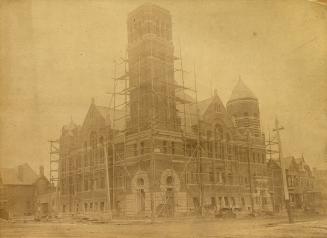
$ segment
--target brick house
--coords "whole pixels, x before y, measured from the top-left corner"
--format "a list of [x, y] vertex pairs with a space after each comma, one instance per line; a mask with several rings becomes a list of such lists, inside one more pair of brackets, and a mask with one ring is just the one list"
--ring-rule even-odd
[[[309, 166], [306, 162], [303, 157], [297, 158], [292, 156], [284, 158], [286, 171], [287, 185], [289, 193], [290, 199], [290, 203], [293, 208], [300, 209], [309, 209], [315, 207], [318, 198], [316, 190], [314, 184], [315, 179]], [[268, 170], [271, 175], [269, 185], [272, 196], [275, 203], [275, 209], [278, 210], [283, 207], [284, 201], [284, 196], [281, 173], [280, 163], [274, 160], [268, 161]]]
[[316, 191], [318, 191], [317, 195], [319, 199], [318, 204], [317, 204], [320, 209], [321, 212], [326, 214], [327, 210], [327, 169], [321, 169], [313, 168], [314, 183], [314, 187]]
[[0, 171], [0, 194], [1, 213], [3, 217], [16, 217], [34, 215], [36, 210], [36, 200], [38, 195], [44, 193], [48, 192], [49, 186], [49, 182], [43, 173], [43, 167], [40, 167], [40, 175], [36, 174], [27, 163], [23, 164], [13, 168], [1, 168]]

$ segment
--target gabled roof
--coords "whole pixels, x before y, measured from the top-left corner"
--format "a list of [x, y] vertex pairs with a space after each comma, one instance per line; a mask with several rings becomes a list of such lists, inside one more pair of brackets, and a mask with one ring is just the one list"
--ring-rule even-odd
[[[111, 127], [114, 126], [114, 129], [123, 130], [125, 129], [126, 123], [126, 118], [124, 118], [124, 114], [125, 114], [123, 110], [119, 109], [114, 110], [113, 108], [102, 106], [95, 105], [95, 107], [96, 109], [103, 118], [107, 125], [107, 123], [111, 125]], [[115, 114], [115, 121], [113, 121], [114, 117]]]
[[199, 114], [200, 118], [205, 114], [209, 107], [213, 102], [217, 100], [220, 104], [224, 107], [224, 106], [219, 97], [215, 93], [215, 95], [203, 100], [199, 101], [198, 101], [197, 105], [195, 102], [191, 105], [193, 113], [196, 115], [197, 113], [197, 109], [199, 110]]
[[237, 100], [242, 99], [253, 99], [257, 100], [257, 98], [254, 94], [244, 83], [240, 78], [236, 85], [232, 91], [231, 97], [230, 97], [229, 101]]
[[198, 102], [198, 107], [200, 116], [204, 116], [203, 115], [207, 110], [212, 102], [214, 101], [214, 97], [209, 97], [211, 98], [205, 99], [203, 100]]
[[[212, 106], [212, 110], [215, 110], [213, 106], [211, 105], [215, 104], [219, 104], [220, 105], [220, 109], [219, 114], [217, 114], [219, 118], [230, 126], [234, 124], [233, 123], [226, 110], [225, 107], [217, 93], [216, 89], [214, 95], [210, 97], [200, 101], [196, 104], [194, 99], [190, 96], [186, 94], [184, 99], [193, 103], [187, 104], [185, 106], [185, 111], [187, 130], [191, 130], [191, 127], [198, 124], [198, 119], [203, 120], [207, 121], [206, 115], [211, 115], [205, 113], [211, 113], [211, 109], [210, 109]], [[177, 108], [181, 113], [184, 110], [183, 105], [179, 104]], [[181, 115], [181, 119], [184, 120], [183, 116], [183, 112]], [[183, 97], [185, 95], [178, 95], [179, 97]], [[217, 119], [216, 115], [214, 118]], [[198, 118], [198, 114], [199, 112], [199, 118]], [[198, 112], [197, 111], [198, 108]]]
[[32, 185], [39, 177], [30, 166], [26, 163], [13, 168], [0, 168], [0, 175], [2, 182], [2, 184], [7, 185]]
[[198, 101], [197, 105], [194, 101], [192, 104], [188, 105], [188, 109], [186, 113], [186, 115], [190, 121], [191, 125], [195, 125], [198, 124], [198, 115], [200, 120], [204, 117], [203, 116], [214, 99], [215, 98], [211, 97], [200, 101]]
[[294, 156], [284, 157], [285, 164], [285, 168], [288, 169], [290, 168], [292, 164], [293, 164], [298, 171], [306, 171], [311, 174], [311, 170], [310, 167], [305, 161], [303, 157], [295, 158]]
[[[116, 109], [114, 112], [114, 109], [109, 107], [104, 106], [96, 105], [94, 99], [92, 99], [92, 101], [84, 120], [82, 128], [88, 127], [89, 123], [97, 123], [100, 121], [94, 121], [95, 118], [99, 119], [100, 118], [103, 120], [104, 124], [99, 126], [109, 126], [113, 127], [114, 124], [114, 130], [125, 130], [126, 126], [125, 110], [121, 109]], [[113, 120], [114, 116], [115, 114], [115, 121]]]

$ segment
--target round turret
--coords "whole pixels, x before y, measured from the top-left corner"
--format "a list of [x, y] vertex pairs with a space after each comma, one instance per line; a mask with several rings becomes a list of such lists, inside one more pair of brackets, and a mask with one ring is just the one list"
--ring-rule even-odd
[[236, 126], [242, 131], [249, 129], [251, 133], [255, 136], [260, 136], [261, 132], [260, 131], [260, 116], [258, 99], [248, 87], [244, 84], [242, 80], [239, 80], [237, 84], [233, 89], [231, 97], [227, 103], [227, 111], [232, 117], [235, 122]]

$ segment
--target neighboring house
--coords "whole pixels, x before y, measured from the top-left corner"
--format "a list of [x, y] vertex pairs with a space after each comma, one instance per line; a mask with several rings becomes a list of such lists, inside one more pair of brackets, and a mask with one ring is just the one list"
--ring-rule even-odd
[[320, 199], [319, 203], [319, 207], [321, 212], [326, 213], [327, 211], [327, 169], [318, 169], [314, 168], [313, 170], [313, 174], [315, 178], [314, 185], [315, 188], [318, 192], [319, 190], [319, 199]]
[[289, 157], [285, 158], [286, 169], [287, 183], [289, 191], [290, 199], [291, 204], [296, 208], [307, 208], [312, 207], [315, 199], [314, 186], [313, 188], [314, 182], [314, 178], [312, 174], [311, 170], [309, 166], [305, 161], [303, 157], [299, 158]]
[[[287, 183], [289, 193], [290, 201], [292, 207], [298, 209], [309, 209], [317, 207], [318, 194], [314, 188], [314, 177], [309, 166], [305, 161], [303, 157], [298, 158], [292, 157], [284, 157], [285, 164]], [[284, 197], [281, 171], [280, 167], [279, 162], [272, 160], [268, 163], [268, 167], [271, 178], [270, 179], [270, 190], [273, 195], [274, 206], [275, 210], [279, 210], [283, 205], [284, 201]]]
[[35, 214], [36, 208], [37, 208], [36, 203], [37, 196], [48, 192], [50, 185], [48, 179], [44, 175], [43, 171], [43, 167], [40, 167], [40, 175], [37, 175], [29, 165], [26, 163], [13, 168], [1, 168], [0, 171], [0, 203], [1, 217], [5, 218], [9, 217], [9, 218], [13, 217], [26, 216]]

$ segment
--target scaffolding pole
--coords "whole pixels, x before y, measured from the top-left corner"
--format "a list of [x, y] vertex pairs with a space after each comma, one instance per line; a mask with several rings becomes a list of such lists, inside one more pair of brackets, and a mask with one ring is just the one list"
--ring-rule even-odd
[[253, 190], [253, 181], [251, 167], [251, 140], [250, 133], [251, 132], [247, 131], [248, 149], [247, 147], [248, 152], [247, 157], [248, 161], [248, 172], [249, 180], [250, 190], [251, 208], [251, 215], [254, 215], [254, 207]]
[[60, 145], [59, 140], [49, 140], [50, 146], [50, 171], [50, 184], [55, 187], [56, 195], [56, 201], [57, 211], [59, 211], [60, 207], [60, 188], [59, 190], [60, 182], [60, 177], [59, 173], [60, 165]]
[[195, 64], [194, 67], [194, 82], [196, 107], [197, 121], [198, 126], [197, 127], [197, 139], [196, 154], [197, 168], [198, 178], [200, 201], [201, 216], [205, 215], [204, 214], [204, 196], [202, 176], [202, 168], [201, 149], [201, 126], [198, 103], [197, 88], [197, 82]]
[[[109, 170], [108, 155], [107, 150], [107, 146], [103, 146], [105, 158], [106, 178], [106, 182], [107, 202], [107, 210], [109, 217], [110, 220], [112, 220], [112, 209], [111, 205], [110, 188], [110, 181]], [[105, 144], [109, 144], [109, 137], [108, 139], [108, 143]]]

